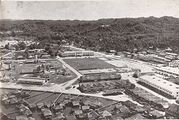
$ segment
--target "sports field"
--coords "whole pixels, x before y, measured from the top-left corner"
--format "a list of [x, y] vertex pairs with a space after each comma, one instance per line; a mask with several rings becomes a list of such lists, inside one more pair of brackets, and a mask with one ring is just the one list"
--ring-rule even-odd
[[71, 66], [78, 70], [82, 70], [95, 69], [100, 69], [111, 68], [115, 68], [115, 66], [108, 63], [100, 59], [96, 58], [74, 58], [76, 59], [72, 58], [74, 59], [64, 59], [65, 62]]

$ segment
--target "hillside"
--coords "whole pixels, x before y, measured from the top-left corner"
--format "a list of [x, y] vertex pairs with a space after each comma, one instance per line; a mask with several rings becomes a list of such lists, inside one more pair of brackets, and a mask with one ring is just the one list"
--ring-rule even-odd
[[[132, 18], [110, 19], [102, 19], [95, 21], [80, 21], [76, 20], [72, 21], [68, 20], [59, 20], [55, 21], [51, 20], [22, 20], [24, 21], [16, 20], [17, 21], [11, 20], [0, 20], [0, 32], [7, 31], [13, 31], [13, 34], [7, 36], [31, 36], [35, 37], [39, 41], [56, 42], [60, 42], [65, 39], [68, 43], [72, 43], [72, 42], [78, 46], [100, 51], [104, 51], [112, 49], [119, 51], [126, 50], [131, 51], [135, 48], [141, 50], [147, 48], [151, 46], [162, 48], [171, 47], [177, 52], [179, 52], [179, 18], [167, 17], [158, 18], [153, 17], [143, 18]], [[1, 37], [4, 37], [8, 35], [1, 34]], [[18, 33], [14, 31], [22, 31], [24, 32]]]

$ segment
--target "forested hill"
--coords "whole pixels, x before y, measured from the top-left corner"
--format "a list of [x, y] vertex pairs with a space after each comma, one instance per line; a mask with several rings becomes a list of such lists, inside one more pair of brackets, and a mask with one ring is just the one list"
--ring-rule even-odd
[[[118, 51], [127, 50], [131, 51], [135, 48], [141, 50], [150, 47], [150, 46], [162, 48], [170, 47], [174, 49], [175, 51], [179, 51], [179, 18], [167, 17], [156, 18], [154, 17], [150, 17], [146, 18], [132, 18], [110, 19], [102, 19], [95, 21], [84, 21], [72, 20], [74, 21], [66, 20], [15, 20], [0, 20], [0, 32], [7, 31], [12, 31], [12, 36], [34, 36], [39, 41], [44, 41], [49, 42], [51, 41], [60, 43], [63, 39], [70, 43], [72, 42], [80, 47], [86, 47], [95, 50], [103, 51], [106, 50], [114, 49]], [[4, 37], [6, 35], [1, 34], [1, 37]], [[22, 32], [15, 32], [17, 31], [24, 31]]]

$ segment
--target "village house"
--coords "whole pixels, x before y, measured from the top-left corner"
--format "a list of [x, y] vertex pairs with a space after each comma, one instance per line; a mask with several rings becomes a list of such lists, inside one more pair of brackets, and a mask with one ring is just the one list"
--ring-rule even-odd
[[72, 101], [72, 106], [75, 108], [79, 108], [80, 106], [80, 105], [79, 101], [75, 100], [76, 101]]
[[42, 110], [42, 114], [45, 119], [51, 119], [52, 117], [52, 112], [48, 109], [42, 109], [41, 112]]
[[29, 120], [27, 116], [21, 115], [20, 116], [16, 116], [15, 119], [16, 120]]
[[168, 115], [175, 116], [178, 120], [179, 118], [179, 111], [178, 113], [179, 109], [179, 105], [175, 104], [171, 104], [167, 110], [166, 111], [166, 115]]
[[31, 116], [32, 114], [32, 113], [28, 107], [22, 104], [21, 104], [19, 108], [20, 113], [26, 116]]
[[152, 110], [154, 111], [150, 111], [149, 114], [150, 118], [155, 119], [163, 119], [164, 117], [163, 113], [162, 115], [158, 110]]
[[39, 110], [43, 108], [44, 107], [44, 103], [40, 102], [36, 104], [36, 105]]
[[125, 118], [125, 120], [140, 120], [147, 119], [139, 113], [137, 114], [130, 116], [132, 117]]
[[106, 110], [102, 112], [102, 116], [107, 119], [111, 119], [112, 118], [112, 114]]
[[61, 103], [58, 105], [53, 107], [54, 112], [58, 112], [63, 110], [65, 106], [63, 103]]
[[76, 120], [78, 119], [74, 116], [76, 115], [68, 115], [70, 116], [66, 116], [66, 120]]
[[84, 105], [86, 106], [82, 106], [81, 108], [83, 112], [89, 112], [90, 108], [90, 106]]
[[28, 120], [34, 120], [36, 119], [32, 117], [28, 117]]
[[59, 112], [57, 114], [56, 112], [56, 117], [54, 118], [51, 119], [53, 120], [65, 120], [66, 119], [63, 113]]

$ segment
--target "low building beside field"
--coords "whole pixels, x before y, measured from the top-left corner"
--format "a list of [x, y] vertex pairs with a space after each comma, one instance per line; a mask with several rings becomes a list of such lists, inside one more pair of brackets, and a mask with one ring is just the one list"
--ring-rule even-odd
[[179, 77], [179, 69], [178, 68], [168, 67], [159, 67], [161, 68], [156, 68], [155, 71], [158, 75], [159, 74], [167, 76]]
[[79, 79], [81, 83], [82, 82], [90, 82], [101, 81], [116, 80], [120, 80], [121, 78], [121, 74], [117, 72], [98, 72], [94, 73], [96, 72], [90, 72], [92, 73], [85, 74]]
[[22, 77], [18, 79], [17, 82], [17, 83], [21, 84], [25, 84], [38, 85], [42, 85], [47, 81], [43, 78], [31, 77]]
[[129, 90], [131, 89], [126, 90], [125, 93], [129, 95], [135, 99], [136, 99], [136, 101], [143, 104], [143, 103], [147, 103], [157, 108], [158, 109], [162, 109], [163, 111], [163, 108], [168, 108], [169, 104], [169, 103], [161, 98], [156, 96], [141, 88], [137, 87], [134, 87], [136, 88]]
[[64, 57], [71, 57], [84, 56], [94, 56], [94, 52], [92, 51], [62, 51], [64, 52], [60, 51], [59, 54], [59, 56]]
[[[141, 76], [139, 80], [138, 79], [138, 83], [142, 83], [141, 84], [146, 86], [159, 93], [167, 97], [174, 98], [175, 98], [179, 97], [179, 85], [176, 84], [171, 82], [155, 76], [153, 75], [144, 75], [146, 76]], [[155, 89], [152, 89], [153, 88]]]

